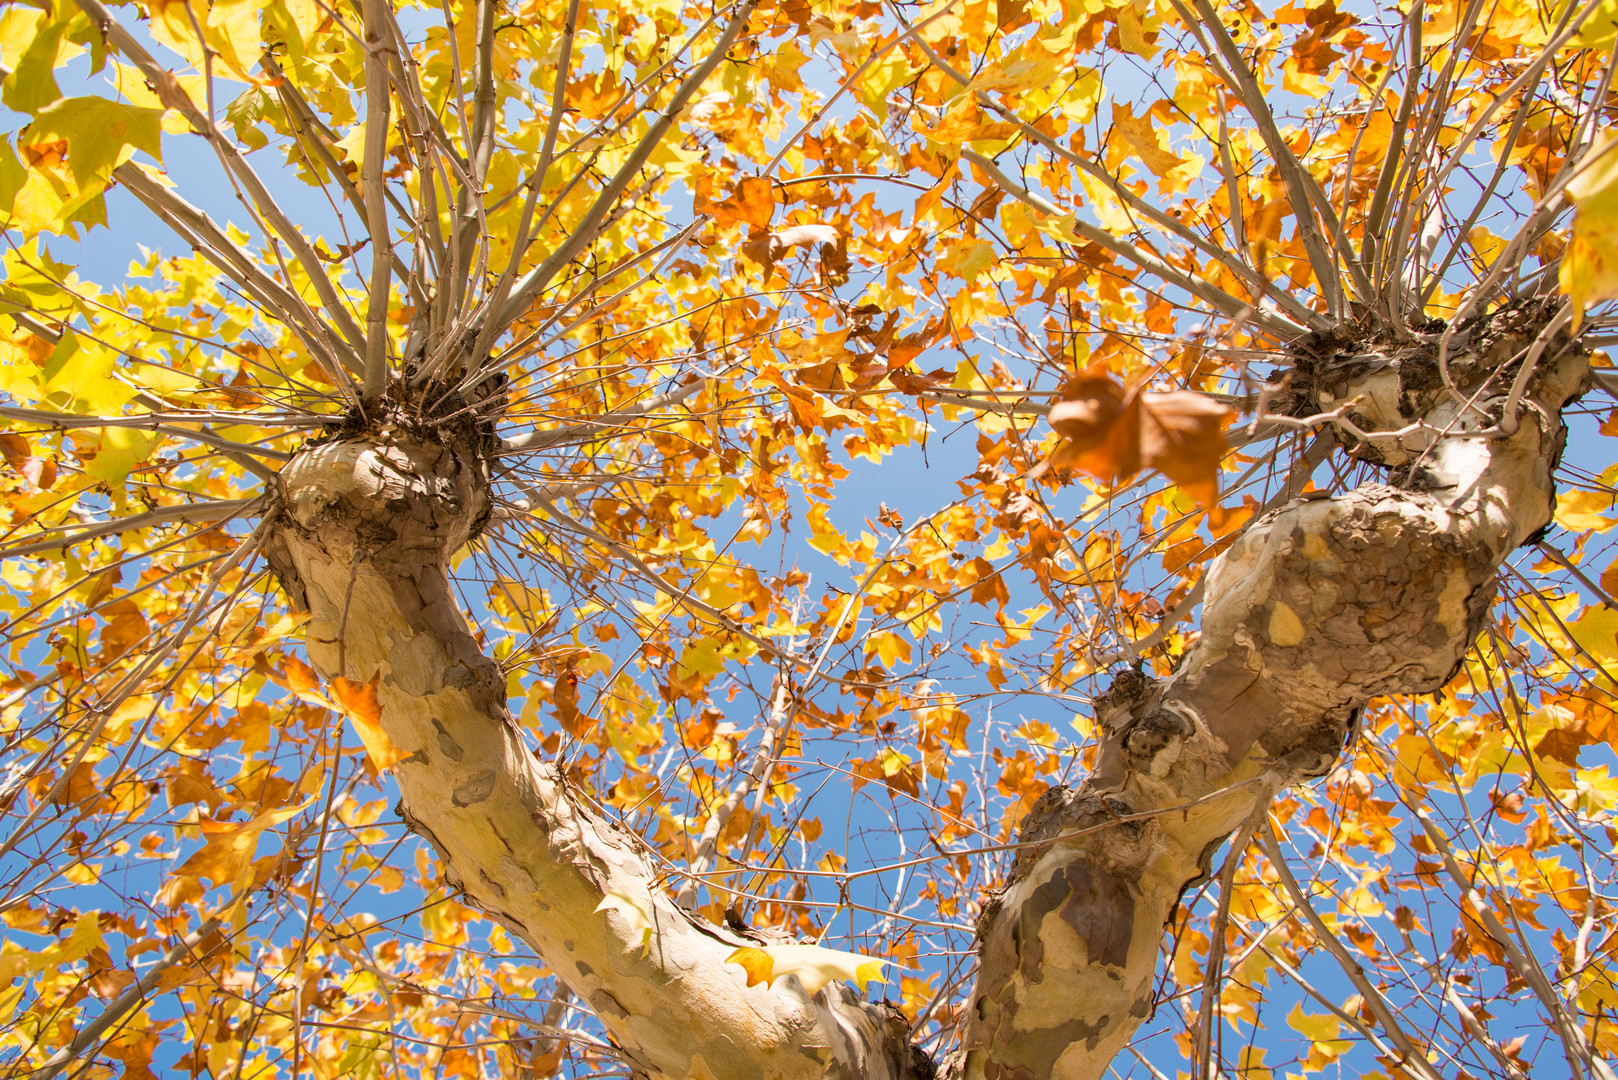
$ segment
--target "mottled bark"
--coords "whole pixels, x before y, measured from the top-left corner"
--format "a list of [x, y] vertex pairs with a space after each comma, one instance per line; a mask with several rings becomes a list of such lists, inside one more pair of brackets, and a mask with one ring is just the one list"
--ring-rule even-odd
[[[1588, 380], [1586, 355], [1559, 337], [1540, 355], [1528, 351], [1551, 312], [1529, 303], [1463, 330], [1448, 381], [1483, 410], [1464, 410], [1446, 387], [1433, 339], [1369, 343], [1351, 333], [1313, 337], [1297, 347], [1291, 402], [1300, 416], [1358, 399], [1353, 419], [1364, 430], [1398, 431], [1421, 419], [1434, 428], [1350, 443], [1353, 452], [1392, 468], [1391, 483], [1370, 483], [1338, 497], [1300, 499], [1254, 523], [1208, 570], [1201, 634], [1174, 674], [1162, 682], [1129, 671], [1095, 705], [1103, 740], [1094, 773], [1080, 788], [1050, 791], [1023, 823], [1021, 840], [1040, 842], [1018, 856], [1007, 886], [980, 919], [980, 973], [967, 1015], [959, 1067], [967, 1077], [1002, 1080], [1097, 1079], [1153, 1009], [1153, 983], [1166, 925], [1186, 887], [1204, 878], [1219, 844], [1288, 785], [1326, 773], [1336, 761], [1361, 709], [1372, 696], [1435, 691], [1448, 681], [1483, 625], [1501, 561], [1550, 521], [1555, 504], [1552, 472], [1564, 438], [1560, 411]], [[1514, 435], [1467, 439], [1463, 433], [1491, 427], [1526, 352], [1538, 361]]]
[[658, 880], [640, 840], [583, 807], [554, 767], [537, 759], [506, 710], [506, 675], [480, 650], [452, 596], [446, 566], [488, 514], [486, 462], [474, 432], [374, 427], [367, 435], [305, 449], [281, 473], [283, 510], [271, 546], [273, 563], [293, 601], [308, 608], [307, 651], [320, 674], [367, 682], [378, 675], [382, 726], [406, 758], [395, 766], [404, 820], [438, 850], [449, 879], [473, 903], [534, 948], [574, 993], [591, 1007], [637, 1071], [651, 1077], [733, 1078], [833, 1076], [891, 1078], [915, 1075], [906, 1023], [892, 1007], [863, 1003], [851, 989], [835, 982], [810, 999], [793, 978], [747, 988], [744, 970], [725, 960], [745, 939], [681, 911]]

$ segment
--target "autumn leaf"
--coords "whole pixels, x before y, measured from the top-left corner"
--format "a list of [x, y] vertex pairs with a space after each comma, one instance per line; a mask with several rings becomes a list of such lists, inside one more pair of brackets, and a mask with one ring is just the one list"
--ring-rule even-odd
[[774, 212], [775, 202], [772, 182], [767, 177], [746, 177], [738, 183], [734, 194], [721, 202], [711, 205], [709, 211], [715, 218], [741, 221], [760, 230], [767, 229]]
[[1570, 241], [1560, 267], [1561, 289], [1572, 301], [1574, 333], [1580, 328], [1585, 310], [1591, 304], [1618, 296], [1618, 132], [1609, 129], [1586, 156], [1577, 175], [1569, 182], [1566, 189], [1577, 208]]
[[726, 961], [740, 965], [747, 974], [747, 985], [772, 984], [788, 976], [796, 976], [805, 993], [812, 997], [830, 982], [840, 980], [853, 982], [863, 991], [870, 982], [883, 980], [882, 968], [888, 962], [859, 953], [834, 950], [797, 943], [738, 948]]
[[1224, 431], [1235, 413], [1205, 395], [1190, 391], [1177, 391], [1166, 393], [1141, 393], [1141, 458], [1145, 466], [1159, 470], [1204, 506], [1214, 507], [1218, 496], [1219, 464], [1225, 453]]
[[1568, 489], [1558, 493], [1555, 520], [1558, 525], [1575, 533], [1606, 532], [1618, 524], [1618, 520], [1605, 515], [1614, 509], [1613, 497], [1606, 493]]
[[1225, 453], [1224, 430], [1234, 413], [1207, 396], [1189, 391], [1159, 393], [1128, 390], [1104, 372], [1090, 370], [1067, 383], [1062, 400], [1052, 406], [1048, 422], [1065, 440], [1051, 456], [1050, 466], [1073, 468], [1114, 484], [1148, 467], [1162, 472], [1207, 507], [1217, 502], [1219, 463]]
[[1149, 114], [1135, 116], [1131, 105], [1126, 102], [1115, 102], [1113, 108], [1113, 130], [1124, 139], [1137, 156], [1157, 177], [1163, 177], [1187, 162], [1165, 148], [1166, 139], [1158, 129], [1153, 126]]
[[313, 801], [311, 797], [296, 805], [264, 812], [245, 822], [202, 821], [199, 826], [205, 841], [203, 848], [191, 856], [175, 871], [176, 875], [209, 879], [216, 885], [242, 885], [251, 871], [251, 863], [261, 835], [267, 830], [301, 813]]
[[748, 241], [740, 247], [743, 254], [770, 270], [793, 247], [819, 243], [835, 249], [843, 245], [842, 236], [834, 226], [823, 224], [804, 224], [767, 232]]
[[67, 143], [67, 161], [76, 183], [85, 188], [97, 180], [104, 181], [126, 156], [125, 148], [143, 151], [159, 159], [162, 109], [140, 107], [91, 96], [62, 99], [41, 110], [23, 136], [27, 145], [60, 140]]
[[56, 464], [54, 459], [35, 457], [26, 438], [13, 433], [2, 433], [0, 437], [0, 452], [8, 466], [28, 480], [31, 485], [40, 490], [47, 490], [54, 484], [56, 477]]
[[381, 725], [381, 707], [378, 695], [380, 670], [367, 683], [361, 683], [339, 676], [331, 681], [332, 696], [338, 709], [353, 725], [362, 742], [373, 765], [378, 772], [388, 769], [406, 756], [391, 740]]
[[594, 719], [578, 708], [578, 690], [580, 675], [575, 667], [570, 666], [558, 674], [551, 695], [557, 719], [568, 734], [576, 738], [583, 737], [595, 723]]

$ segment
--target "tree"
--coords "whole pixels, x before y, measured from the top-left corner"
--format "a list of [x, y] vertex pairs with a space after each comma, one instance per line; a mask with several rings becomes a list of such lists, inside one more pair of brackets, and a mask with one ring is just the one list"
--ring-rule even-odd
[[[1086, 1078], [1135, 1067], [1156, 1077], [1351, 1067], [1368, 1076], [1613, 1075], [1612, 758], [1617, 562], [1602, 571], [1613, 490], [1602, 339], [1615, 276], [1612, 6], [1251, 4], [746, 0], [736, 5], [240, 0], [119, 6], [46, 1], [0, 14], [1, 101], [21, 119], [0, 160], [7, 233], [0, 362], [6, 479], [3, 893], [4, 1060], [11, 1074], [549, 1075]], [[88, 280], [103, 244], [152, 244], [110, 289]]]

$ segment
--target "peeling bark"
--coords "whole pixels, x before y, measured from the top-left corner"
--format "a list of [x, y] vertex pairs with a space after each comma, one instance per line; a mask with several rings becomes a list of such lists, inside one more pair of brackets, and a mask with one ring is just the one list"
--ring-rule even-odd
[[1447, 366], [1449, 378], [1467, 397], [1482, 388], [1477, 408], [1465, 411], [1448, 390], [1433, 347], [1419, 340], [1371, 350], [1349, 333], [1307, 340], [1292, 387], [1299, 416], [1356, 399], [1354, 420], [1368, 431], [1403, 432], [1345, 444], [1369, 460], [1396, 468], [1395, 483], [1370, 483], [1339, 497], [1300, 499], [1257, 521], [1208, 568], [1201, 637], [1172, 676], [1161, 682], [1127, 671], [1095, 705], [1103, 739], [1094, 773], [1080, 788], [1049, 791], [1021, 825], [1022, 849], [1005, 889], [980, 920], [980, 969], [956, 1066], [967, 1077], [989, 1080], [1097, 1079], [1153, 1009], [1153, 981], [1165, 928], [1184, 890], [1208, 875], [1211, 857], [1225, 839], [1288, 785], [1329, 772], [1365, 703], [1373, 696], [1433, 692], [1448, 682], [1483, 625], [1501, 562], [1551, 520], [1555, 499], [1552, 474], [1564, 437], [1560, 413], [1589, 378], [1586, 353], [1558, 338], [1529, 381], [1528, 405], [1512, 437], [1464, 437], [1491, 426], [1528, 344], [1550, 320], [1549, 308], [1532, 302], [1462, 329], [1470, 347]]
[[863, 1002], [850, 988], [835, 982], [810, 999], [794, 979], [748, 988], [742, 967], [725, 961], [737, 946], [754, 943], [684, 912], [665, 893], [639, 840], [574, 800], [557, 768], [536, 759], [507, 711], [505, 673], [480, 650], [454, 600], [447, 575], [449, 560], [488, 516], [487, 448], [476, 432], [400, 424], [306, 448], [281, 473], [282, 510], [270, 542], [271, 560], [289, 596], [311, 612], [306, 637], [310, 659], [322, 676], [367, 681], [380, 674], [381, 725], [406, 758], [396, 766], [403, 819], [436, 847], [452, 885], [536, 950], [575, 994], [589, 1004], [637, 1072], [655, 1078], [930, 1077], [932, 1063], [908, 1044], [908, 1025], [893, 1006]]

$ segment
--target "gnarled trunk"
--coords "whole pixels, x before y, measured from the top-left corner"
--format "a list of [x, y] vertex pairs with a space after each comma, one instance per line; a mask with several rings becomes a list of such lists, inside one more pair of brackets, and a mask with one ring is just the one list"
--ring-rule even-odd
[[538, 952], [573, 992], [588, 1003], [637, 1071], [654, 1077], [733, 1078], [838, 1076], [893, 1079], [914, 1075], [907, 1025], [895, 1008], [866, 1003], [836, 982], [809, 999], [792, 978], [748, 988], [744, 969], [725, 960], [745, 939], [686, 914], [668, 896], [639, 840], [573, 800], [558, 769], [535, 758], [507, 711], [505, 673], [480, 650], [455, 602], [446, 573], [451, 556], [489, 515], [487, 462], [469, 433], [384, 426], [365, 435], [318, 445], [301, 452], [281, 473], [282, 505], [270, 556], [288, 594], [311, 612], [306, 637], [310, 658], [322, 676], [379, 682], [382, 727], [404, 757], [396, 766], [403, 819], [436, 847], [452, 884]]
[[[1441, 366], [1433, 342], [1374, 343], [1326, 337], [1301, 343], [1291, 391], [1298, 416], [1356, 401], [1350, 416], [1362, 430], [1393, 432], [1422, 420], [1430, 429], [1354, 442], [1353, 450], [1402, 473], [1401, 486], [1372, 482], [1339, 497], [1301, 499], [1253, 523], [1208, 569], [1201, 636], [1173, 676], [1160, 683], [1130, 671], [1097, 703], [1096, 718], [1105, 735], [1094, 774], [1078, 790], [1053, 789], [1023, 823], [1020, 840], [1040, 842], [1019, 854], [1008, 885], [980, 919], [980, 973], [966, 1019], [962, 1072], [989, 1080], [1097, 1079], [1153, 1009], [1153, 982], [1165, 928], [1185, 888], [1207, 875], [1212, 855], [1228, 835], [1266, 808], [1277, 790], [1331, 769], [1362, 706], [1373, 696], [1434, 691], [1448, 682], [1483, 624], [1501, 561], [1550, 521], [1555, 506], [1552, 472], [1565, 436], [1559, 413], [1588, 378], [1584, 350], [1553, 334], [1513, 436], [1466, 437], [1493, 423], [1482, 410], [1499, 410], [1506, 389], [1551, 313], [1531, 302], [1465, 328], [1457, 339], [1476, 338], [1453, 362]], [[1466, 397], [1483, 388], [1477, 410], [1463, 410], [1445, 386], [1446, 378]]]

